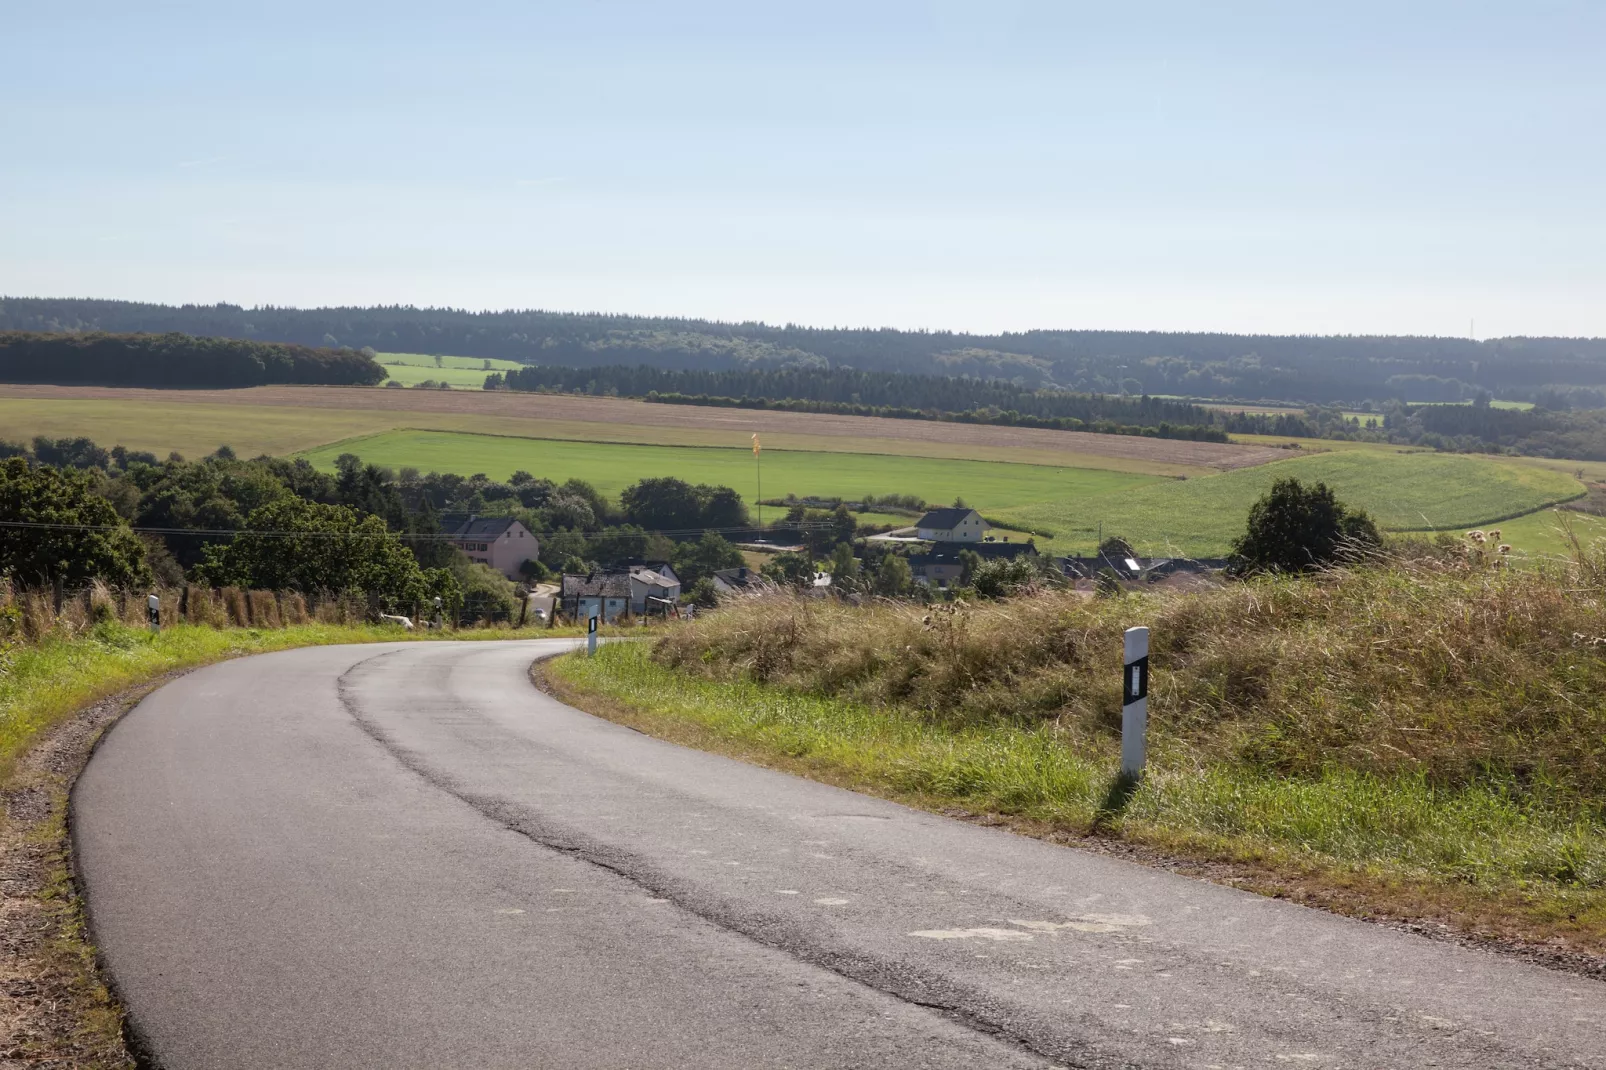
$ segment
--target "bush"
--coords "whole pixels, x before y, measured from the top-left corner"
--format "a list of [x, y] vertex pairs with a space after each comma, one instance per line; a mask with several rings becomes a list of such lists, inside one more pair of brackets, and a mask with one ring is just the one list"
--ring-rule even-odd
[[1324, 482], [1307, 486], [1294, 477], [1277, 480], [1269, 491], [1251, 507], [1246, 533], [1233, 544], [1233, 555], [1243, 568], [1258, 571], [1294, 573], [1312, 571], [1374, 552], [1382, 543], [1375, 522], [1363, 511], [1351, 510], [1338, 501]]

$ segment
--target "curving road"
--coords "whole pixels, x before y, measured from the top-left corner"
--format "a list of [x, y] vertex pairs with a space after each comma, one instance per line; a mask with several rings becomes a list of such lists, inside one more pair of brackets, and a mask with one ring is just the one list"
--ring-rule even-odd
[[171, 1070], [206, 1067], [743, 1068], [768, 1067], [1606, 1067], [1606, 986], [1137, 866], [963, 824], [655, 740], [574, 711], [532, 689], [526, 667], [562, 641], [316, 648], [233, 661], [189, 674], [145, 699], [105, 739], [73, 792], [74, 838], [95, 936], [148, 1059]]

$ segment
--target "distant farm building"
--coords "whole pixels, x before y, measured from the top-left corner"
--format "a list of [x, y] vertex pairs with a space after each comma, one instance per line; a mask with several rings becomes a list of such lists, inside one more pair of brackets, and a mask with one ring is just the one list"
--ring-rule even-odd
[[944, 543], [981, 543], [990, 526], [975, 510], [957, 507], [931, 510], [921, 517], [916, 526], [917, 537], [921, 540]]

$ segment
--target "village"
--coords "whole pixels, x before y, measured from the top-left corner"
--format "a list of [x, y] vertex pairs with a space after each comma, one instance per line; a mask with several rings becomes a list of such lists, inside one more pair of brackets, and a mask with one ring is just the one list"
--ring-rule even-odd
[[[831, 553], [815, 561], [806, 542], [778, 542], [759, 537], [733, 544], [750, 563], [712, 570], [697, 589], [684, 582], [670, 561], [643, 559], [559, 575], [555, 581], [529, 582], [526, 564], [540, 554], [540, 538], [514, 517], [448, 516], [450, 541], [474, 563], [486, 565], [519, 585], [523, 600], [519, 622], [581, 622], [594, 617], [609, 625], [654, 619], [686, 619], [720, 601], [793, 589], [809, 597], [858, 599], [876, 594], [922, 601], [946, 601], [970, 592], [982, 595], [1027, 593], [1032, 585], [1094, 592], [1135, 585], [1198, 581], [1226, 567], [1227, 560], [1140, 556], [1120, 538], [1105, 539], [1093, 555], [1041, 556], [1031, 535], [996, 528], [975, 509], [963, 505], [926, 510], [913, 525], [840, 542]], [[907, 568], [908, 582], [889, 590], [864, 581], [865, 562], [899, 560]], [[989, 572], [1002, 580], [986, 583]]]

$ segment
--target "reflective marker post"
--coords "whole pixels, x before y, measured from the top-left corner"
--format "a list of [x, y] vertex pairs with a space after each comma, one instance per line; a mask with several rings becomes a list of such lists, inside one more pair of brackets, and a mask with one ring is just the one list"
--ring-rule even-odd
[[1122, 721], [1121, 776], [1134, 780], [1142, 776], [1146, 762], [1146, 737], [1147, 715], [1149, 632], [1148, 627], [1136, 627], [1125, 630], [1124, 637], [1123, 702]]
[[153, 593], [148, 596], [147, 605], [149, 629], [153, 634], [160, 631], [160, 600], [157, 594]]
[[587, 646], [588, 656], [594, 656], [597, 648], [597, 633], [599, 621], [598, 617], [595, 613], [588, 618], [588, 627]]

